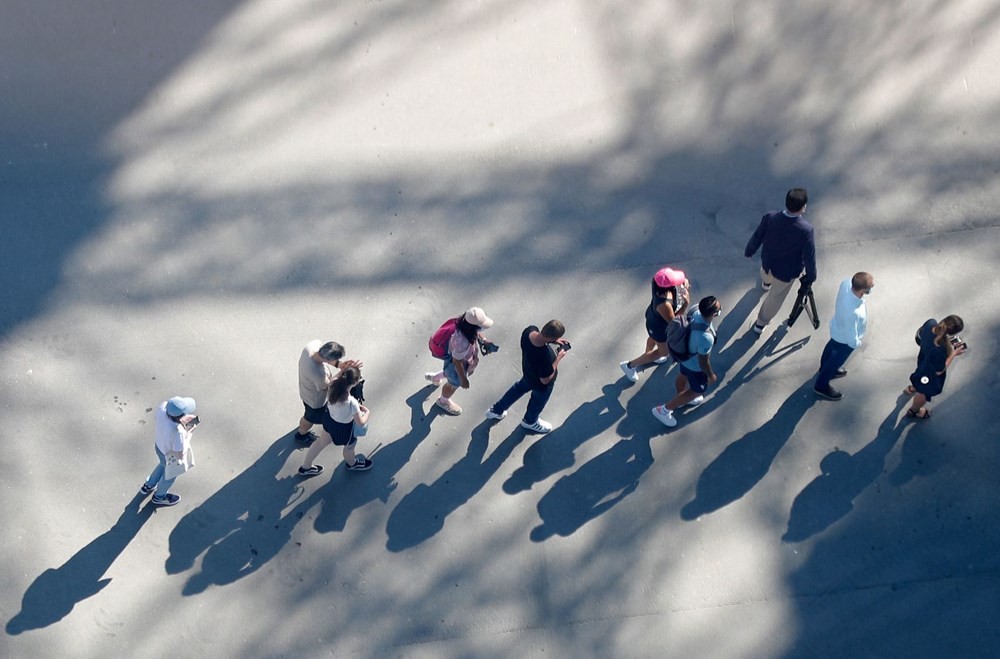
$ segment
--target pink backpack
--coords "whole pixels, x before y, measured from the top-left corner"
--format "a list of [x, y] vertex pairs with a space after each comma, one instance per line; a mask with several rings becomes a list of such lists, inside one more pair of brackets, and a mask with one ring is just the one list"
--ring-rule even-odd
[[448, 345], [451, 337], [457, 329], [457, 320], [453, 318], [444, 322], [436, 332], [430, 337], [428, 345], [431, 353], [434, 357], [442, 359], [448, 356]]

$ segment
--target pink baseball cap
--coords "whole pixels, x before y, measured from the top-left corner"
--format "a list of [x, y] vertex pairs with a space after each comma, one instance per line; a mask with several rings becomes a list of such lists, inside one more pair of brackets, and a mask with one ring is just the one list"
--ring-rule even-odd
[[684, 271], [676, 270], [666, 267], [658, 271], [653, 278], [654, 282], [660, 287], [664, 288], [681, 285], [686, 281], [686, 277]]

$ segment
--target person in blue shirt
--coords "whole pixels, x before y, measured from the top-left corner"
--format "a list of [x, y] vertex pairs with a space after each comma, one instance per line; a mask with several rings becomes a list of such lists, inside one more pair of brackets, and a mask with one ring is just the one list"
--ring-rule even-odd
[[677, 421], [672, 412], [683, 405], [697, 406], [704, 402], [704, 395], [709, 384], [715, 383], [717, 379], [711, 364], [710, 355], [715, 342], [716, 333], [712, 324], [714, 320], [721, 316], [722, 309], [721, 304], [713, 295], [700, 300], [697, 310], [691, 315], [688, 342], [688, 350], [691, 355], [690, 359], [678, 363], [680, 373], [676, 380], [676, 396], [668, 402], [653, 408], [652, 414], [667, 427], [677, 426]]
[[817, 278], [815, 255], [814, 231], [812, 225], [802, 217], [806, 210], [808, 195], [804, 188], [795, 188], [787, 191], [784, 211], [766, 213], [745, 247], [745, 257], [752, 258], [759, 248], [761, 252], [761, 287], [766, 293], [753, 326], [753, 331], [759, 335], [779, 311], [786, 298], [794, 280], [802, 275], [800, 282], [805, 286], [810, 286]]
[[851, 278], [844, 279], [840, 286], [836, 300], [834, 313], [829, 324], [831, 337], [823, 351], [814, 390], [817, 395], [829, 400], [840, 401], [844, 395], [830, 384], [830, 380], [846, 376], [847, 372], [843, 367], [854, 350], [859, 347], [866, 330], [867, 322], [867, 310], [864, 296], [871, 293], [874, 282], [873, 276], [866, 272], [858, 272]]

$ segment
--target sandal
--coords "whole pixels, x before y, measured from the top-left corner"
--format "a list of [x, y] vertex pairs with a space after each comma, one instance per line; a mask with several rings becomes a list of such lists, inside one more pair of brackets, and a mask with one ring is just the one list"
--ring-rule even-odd
[[929, 409], [925, 408], [921, 408], [915, 412], [912, 408], [908, 408], [906, 414], [906, 416], [913, 418], [920, 419], [928, 419], [931, 417], [931, 413]]
[[911, 396], [915, 394], [916, 392], [915, 388], [911, 385], [908, 385], [903, 391], [903, 395]]

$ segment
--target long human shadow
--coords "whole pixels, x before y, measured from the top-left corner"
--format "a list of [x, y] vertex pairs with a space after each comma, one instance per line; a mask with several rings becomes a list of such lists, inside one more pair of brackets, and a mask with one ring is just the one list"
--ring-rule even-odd
[[486, 484], [525, 436], [525, 431], [517, 427], [486, 457], [489, 446], [489, 432], [494, 423], [485, 419], [473, 430], [466, 455], [453, 465], [432, 484], [419, 484], [400, 501], [390, 514], [386, 529], [388, 537], [386, 547], [389, 551], [400, 552], [424, 542], [442, 529], [447, 516], [469, 501]]
[[112, 527], [85, 546], [60, 567], [47, 569], [28, 587], [22, 599], [21, 610], [8, 621], [5, 632], [10, 635], [17, 635], [25, 631], [43, 628], [60, 621], [72, 611], [76, 604], [98, 593], [111, 582], [111, 578], [101, 578], [136, 535], [152, 514], [154, 507], [150, 504], [141, 506], [145, 496], [137, 494], [126, 505], [121, 515]]
[[424, 413], [423, 404], [437, 390], [432, 386], [424, 386], [407, 398], [406, 403], [410, 410], [410, 432], [370, 454], [374, 464], [370, 471], [363, 473], [349, 473], [341, 465], [335, 470], [330, 483], [317, 491], [300, 508], [307, 509], [312, 506], [312, 501], [317, 498], [322, 502], [322, 508], [314, 523], [315, 530], [322, 533], [344, 530], [351, 512], [376, 499], [386, 503], [397, 486], [396, 475], [410, 459], [421, 442], [429, 436], [432, 422], [437, 416], [433, 409], [429, 412]]
[[663, 427], [649, 415], [652, 407], [662, 401], [667, 383], [673, 381], [673, 369], [659, 369], [646, 379], [638, 392], [629, 399], [624, 416], [616, 429], [621, 438], [608, 449], [581, 465], [578, 469], [559, 478], [540, 499], [537, 508], [541, 523], [530, 531], [529, 537], [532, 541], [541, 542], [555, 535], [566, 537], [574, 533], [587, 523], [605, 513], [637, 490], [640, 479], [653, 463], [650, 440]]
[[812, 377], [796, 389], [782, 404], [773, 416], [761, 426], [732, 443], [702, 472], [697, 481], [695, 497], [681, 509], [681, 518], [689, 521], [722, 508], [742, 498], [767, 474], [774, 459], [780, 450], [790, 438], [799, 422], [816, 402], [816, 397], [812, 389], [813, 378]]
[[624, 415], [626, 409], [618, 402], [623, 389], [619, 383], [605, 385], [602, 389], [603, 395], [581, 405], [570, 414], [562, 424], [530, 445], [524, 452], [522, 466], [518, 467], [502, 486], [505, 493], [512, 494], [531, 489], [534, 484], [542, 481], [560, 471], [572, 467], [575, 462], [575, 452], [583, 443], [610, 428]]
[[296, 489], [297, 481], [291, 477], [277, 478], [290, 455], [300, 448], [290, 433], [275, 440], [259, 459], [181, 519], [169, 536], [169, 555], [164, 566], [168, 574], [176, 574], [193, 567], [198, 556], [205, 552], [199, 571], [189, 577], [182, 591], [186, 596], [200, 593], [212, 584], [221, 585], [231, 583], [254, 572], [274, 556], [288, 540], [289, 532], [281, 527], [282, 513]]
[[886, 458], [895, 445], [906, 426], [900, 420], [900, 403], [907, 402], [902, 396], [894, 408], [881, 423], [874, 439], [853, 455], [836, 448], [820, 461], [821, 474], [808, 484], [796, 497], [792, 505], [786, 533], [782, 537], [782, 541], [790, 543], [801, 542], [822, 531], [853, 510], [853, 501], [884, 472]]

